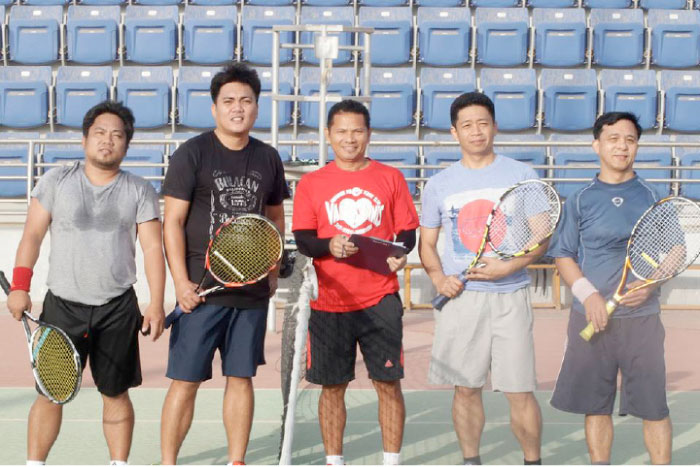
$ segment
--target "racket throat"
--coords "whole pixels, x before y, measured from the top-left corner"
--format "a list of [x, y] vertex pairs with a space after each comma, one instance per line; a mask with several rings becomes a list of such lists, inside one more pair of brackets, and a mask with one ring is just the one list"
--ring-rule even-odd
[[622, 298], [622, 297], [617, 294], [616, 293], [613, 297], [606, 302], [606, 310], [609, 316], [610, 315], [616, 310], [616, 309], [619, 305]]

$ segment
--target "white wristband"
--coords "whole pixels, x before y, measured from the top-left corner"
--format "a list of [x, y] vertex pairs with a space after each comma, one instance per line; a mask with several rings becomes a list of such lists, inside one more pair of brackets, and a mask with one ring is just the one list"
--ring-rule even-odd
[[586, 277], [581, 277], [572, 284], [571, 289], [574, 296], [582, 305], [588, 297], [593, 294], [599, 292], [590, 281]]

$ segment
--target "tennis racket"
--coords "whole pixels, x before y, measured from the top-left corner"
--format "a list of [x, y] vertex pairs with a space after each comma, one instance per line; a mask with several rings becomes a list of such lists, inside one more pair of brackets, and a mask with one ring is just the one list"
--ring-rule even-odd
[[[41, 393], [54, 403], [61, 405], [71, 401], [77, 394], [81, 385], [82, 369], [80, 357], [74, 345], [65, 332], [51, 325], [39, 321], [25, 311], [22, 316], [22, 320], [27, 339], [31, 366], [36, 383]], [[6, 294], [9, 295], [10, 285], [2, 271], [0, 271], [0, 285]], [[33, 321], [39, 327], [31, 331], [27, 320]]]
[[[283, 239], [275, 224], [265, 217], [254, 214], [246, 214], [229, 220], [220, 226], [209, 243], [205, 259], [205, 274], [196, 290], [200, 290], [207, 276], [206, 271], [220, 284], [198, 293], [202, 297], [214, 292], [227, 288], [233, 288], [255, 283], [267, 276], [279, 261], [283, 253]], [[165, 328], [167, 328], [185, 312], [178, 306], [166, 317]]]
[[[466, 276], [473, 267], [478, 267], [478, 263], [488, 246], [502, 258], [512, 258], [522, 256], [533, 251], [541, 246], [543, 242], [553, 234], [561, 214], [561, 205], [559, 197], [553, 187], [539, 180], [533, 179], [517, 183], [505, 191], [493, 208], [487, 219], [482, 239], [475, 256], [467, 268], [458, 277], [462, 284], [468, 283]], [[434, 309], [441, 310], [450, 298], [441, 294], [431, 301]]]
[[[627, 294], [672, 278], [682, 273], [689, 265], [693, 264], [700, 254], [700, 207], [692, 201], [682, 197], [667, 197], [652, 205], [639, 219], [632, 230], [627, 246], [627, 253], [621, 279], [613, 297], [605, 303], [608, 314], [612, 314]], [[623, 293], [629, 271], [644, 283]], [[590, 323], [580, 334], [584, 340], [589, 341], [595, 333], [593, 325]]]

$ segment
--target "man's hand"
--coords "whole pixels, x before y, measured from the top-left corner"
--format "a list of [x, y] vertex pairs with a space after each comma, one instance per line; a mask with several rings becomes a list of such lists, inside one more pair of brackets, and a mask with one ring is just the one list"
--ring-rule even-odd
[[445, 296], [449, 298], [453, 298], [463, 291], [464, 285], [457, 275], [443, 275], [437, 278], [433, 283], [436, 288], [438, 293]]
[[31, 312], [32, 304], [30, 296], [28, 292], [21, 290], [14, 290], [8, 295], [7, 306], [14, 319], [20, 321], [24, 311]]
[[593, 326], [594, 330], [596, 333], [604, 330], [607, 325], [609, 316], [606, 307], [606, 300], [598, 293], [593, 293], [587, 298], [583, 304], [584, 305], [586, 318]]
[[150, 335], [151, 341], [155, 341], [160, 337], [163, 332], [164, 328], [165, 313], [162, 304], [158, 304], [150, 303], [144, 315], [141, 332], [144, 335]]
[[200, 297], [197, 293], [197, 284], [194, 283], [188, 280], [184, 280], [175, 284], [176, 294], [176, 298], [179, 306], [185, 313], [189, 313], [201, 303], [205, 301], [203, 297]]
[[329, 246], [330, 251], [331, 255], [337, 258], [346, 258], [355, 254], [359, 251], [359, 248], [349, 241], [347, 235], [338, 234], [331, 238]]
[[[648, 300], [650, 296], [659, 284], [659, 283], [631, 292], [623, 297], [620, 301], [620, 304], [629, 307], [633, 308], [641, 305]], [[628, 284], [627, 285], [626, 290], [630, 290], [643, 284], [646, 282], [641, 280], [637, 280]]]
[[395, 272], [403, 268], [407, 263], [407, 255], [403, 255], [400, 257], [388, 257], [387, 262], [389, 266], [391, 272]]
[[481, 257], [478, 264], [474, 267], [472, 267], [466, 277], [468, 280], [485, 281], [495, 281], [503, 278], [513, 273], [513, 271], [510, 263], [494, 257]]

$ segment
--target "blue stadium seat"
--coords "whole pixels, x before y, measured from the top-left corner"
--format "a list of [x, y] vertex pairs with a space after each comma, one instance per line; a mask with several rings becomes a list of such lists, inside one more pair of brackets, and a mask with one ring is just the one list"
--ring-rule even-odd
[[414, 124], [414, 117], [416, 102], [416, 92], [415, 73], [412, 68], [373, 68], [370, 73], [371, 91], [372, 101], [370, 105], [370, 115], [373, 129], [390, 130], [404, 128]]
[[302, 4], [309, 6], [343, 6], [352, 5], [353, 2], [350, 0], [305, 0]]
[[[329, 95], [348, 97], [355, 95], [355, 78], [354, 69], [350, 68], [333, 68], [330, 80], [327, 89]], [[305, 67], [301, 69], [299, 80], [300, 94], [306, 96], [311, 96], [318, 95], [320, 87], [320, 71], [318, 67]], [[318, 127], [319, 123], [319, 103], [315, 102], [302, 102], [299, 104], [300, 116], [300, 124], [305, 126], [314, 127]], [[326, 106], [326, 112], [327, 112], [335, 102], [328, 102]]]
[[29, 128], [43, 125], [48, 122], [49, 104], [49, 90], [52, 80], [51, 67], [45, 66], [34, 67], [22, 66], [0, 66], [0, 125], [15, 128]]
[[421, 7], [438, 7], [442, 8], [449, 7], [457, 7], [462, 6], [465, 4], [463, 0], [415, 0], [413, 5], [418, 5]]
[[592, 69], [543, 69], [541, 73], [541, 88], [543, 92], [544, 108], [544, 122], [545, 126], [555, 130], [572, 131], [586, 130], [592, 127], [597, 114], [597, 105], [598, 97], [596, 72]]
[[520, 0], [470, 0], [470, 6], [477, 7], [512, 7], [521, 5]]
[[396, 7], [392, 8], [384, 7], [379, 8], [373, 7], [363, 7], [358, 10], [359, 26], [375, 28], [371, 38], [371, 58], [372, 66], [390, 66], [408, 63], [411, 59], [411, 51], [413, 40], [413, 15], [410, 7]]
[[220, 68], [212, 67], [196, 67], [184, 66], [179, 69], [177, 88], [177, 99], [178, 123], [188, 127], [205, 129], [216, 127], [211, 111], [212, 101], [210, 91], [210, 86], [211, 80]]
[[[368, 149], [368, 154], [371, 159], [391, 166], [406, 165], [412, 165], [414, 166], [418, 164], [418, 146], [390, 146], [370, 145]], [[375, 135], [372, 139], [373, 144], [380, 141], [386, 141], [407, 140], [406, 136], [400, 135]], [[418, 178], [418, 169], [414, 168], [399, 168], [405, 178]], [[416, 194], [416, 181], [407, 181], [410, 194]]]
[[636, 115], [643, 129], [649, 129], [657, 126], [658, 102], [658, 92], [655, 72], [651, 70], [623, 70], [603, 69], [600, 73], [600, 85], [605, 97], [604, 102], [604, 111], [627, 111]]
[[[498, 134], [495, 139], [494, 152], [531, 165], [546, 165], [546, 148], [542, 146], [499, 146], [499, 142], [513, 141], [520, 142], [545, 142], [544, 135], [510, 135]], [[546, 177], [547, 173], [547, 169], [534, 169], [540, 178]]]
[[146, 6], [156, 6], [177, 5], [184, 2], [180, 0], [134, 0], [133, 3], [134, 3]]
[[529, 20], [528, 10], [520, 8], [477, 8], [475, 13], [477, 34], [477, 62], [492, 66], [516, 66], [528, 62]]
[[238, 3], [238, 0], [191, 0], [187, 3], [190, 5], [210, 6], [225, 5], [234, 5]]
[[[461, 159], [462, 155], [459, 146], [424, 146], [424, 165], [429, 166], [446, 166]], [[424, 135], [423, 139], [427, 141], [452, 142], [454, 143], [455, 141], [450, 134], [433, 134], [429, 133]], [[423, 168], [423, 177], [428, 178], [438, 173], [442, 169], [433, 168]]]
[[246, 5], [261, 6], [284, 6], [296, 4], [294, 0], [251, 0], [245, 2]]
[[643, 63], [644, 57], [644, 14], [642, 10], [638, 9], [621, 10], [617, 9], [593, 9], [590, 14], [590, 24], [593, 34], [593, 63], [607, 67], [626, 67], [637, 66]]
[[237, 10], [235, 6], [192, 6], [185, 7], [184, 16], [184, 29], [183, 33], [184, 51], [184, 58], [189, 61], [202, 64], [213, 64], [229, 62], [234, 58], [236, 34]]
[[85, 114], [93, 106], [109, 98], [112, 81], [112, 68], [107, 66], [103, 67], [69, 67], [63, 66], [58, 68], [56, 79], [56, 113], [57, 123], [66, 126], [80, 128]]
[[87, 64], [102, 64], [111, 62], [117, 59], [118, 31], [121, 21], [120, 7], [116, 5], [108, 6], [84, 6], [70, 5], [68, 8], [66, 28], [67, 32], [67, 57], [70, 61]]
[[[636, 173], [641, 177], [645, 179], [667, 179], [672, 177], [672, 172], [670, 169], [644, 168], [637, 167], [641, 165], [672, 166], [672, 152], [670, 147], [639, 147], [634, 166]], [[671, 182], [651, 182], [651, 185], [663, 196], [667, 196], [671, 194]], [[671, 137], [667, 136], [652, 135], [654, 136], [645, 136], [640, 140], [643, 142], [669, 142]]]
[[[0, 197], [23, 197], [27, 195], [27, 168], [19, 166], [17, 167], [7, 167], [2, 163], [19, 163], [26, 164], [28, 161], [28, 144], [16, 143], [0, 144]], [[19, 138], [23, 139], [27, 138], [36, 139], [39, 137], [39, 133], [0, 133], [0, 141]], [[26, 178], [14, 180], [3, 180], [1, 177], [17, 177], [17, 176]]]
[[425, 64], [441, 66], [461, 65], [470, 62], [471, 30], [471, 17], [470, 10], [465, 8], [427, 7], [420, 7], [417, 13], [417, 19], [419, 35], [419, 60]]
[[538, 94], [536, 73], [534, 69], [490, 69], [482, 68], [481, 73], [481, 83], [484, 93], [491, 98], [495, 106], [496, 119], [499, 130], [509, 131], [530, 129], [536, 126], [537, 98]]
[[532, 11], [533, 25], [535, 29], [535, 62], [544, 66], [565, 67], [583, 64], [586, 59], [587, 27], [585, 10], [579, 8], [573, 9], [561, 9], [539, 8]]
[[476, 90], [476, 80], [474, 68], [463, 68], [447, 69], [422, 67], [420, 74], [422, 119], [425, 127], [441, 130], [449, 130], [451, 126], [450, 115], [450, 107], [455, 98], [465, 92], [470, 92]]
[[[296, 151], [296, 160], [313, 160], [317, 161], [319, 158], [319, 149], [318, 144], [312, 145], [295, 145]], [[296, 140], [303, 141], [314, 141], [318, 142], [319, 137], [318, 132], [311, 132], [307, 133], [299, 133]], [[327, 141], [327, 161], [331, 161], [334, 160], [334, 153], [332, 147]]]
[[[685, 147], [681, 146], [676, 148], [676, 156], [678, 159], [681, 167], [700, 167], [700, 148], [687, 146]], [[682, 182], [680, 185], [680, 195], [696, 200], [700, 199], [700, 182], [696, 183], [690, 182]], [[681, 179], [700, 180], [700, 170], [693, 170], [688, 169], [679, 171]], [[688, 141], [689, 142], [697, 143], [698, 139], [696, 135], [674, 135], [675, 141], [680, 142]]]
[[[283, 162], [292, 161], [292, 146], [283, 145], [277, 148], [280, 158]], [[272, 143], [271, 142], [271, 137], [269, 132], [262, 133], [258, 133], [253, 131], [249, 135], [253, 137], [268, 144]], [[285, 136], [281, 136], [282, 139]]]
[[600, 8], [604, 9], [607, 8], [611, 9], [618, 8], [629, 8], [633, 6], [633, 0], [583, 0], [583, 6], [590, 8]]
[[410, 4], [408, 0], [358, 0], [358, 4], [364, 6], [388, 7], [393, 6], [401, 6]]
[[55, 62], [59, 57], [59, 30], [63, 22], [63, 6], [41, 6], [15, 5], [10, 9], [9, 22], [9, 59], [15, 62], [25, 64], [41, 64]]
[[170, 62], [176, 58], [177, 38], [177, 31], [179, 20], [178, 6], [140, 6], [128, 5], [126, 9], [124, 24], [125, 32], [126, 59], [131, 61], [146, 64], [156, 64]]
[[646, 9], [682, 9], [686, 8], [687, 4], [687, 0], [639, 0], [639, 7]]
[[[68, 165], [76, 161], [84, 161], [84, 151], [81, 144], [81, 133], [73, 132], [57, 132], [45, 134], [42, 139], [40, 158], [43, 164], [57, 164]], [[55, 140], [73, 140], [74, 142], [70, 143], [60, 142], [62, 143], [52, 142]], [[45, 173], [50, 170], [54, 167], [43, 167], [40, 173]]]
[[167, 124], [169, 120], [171, 99], [171, 89], [173, 81], [173, 74], [171, 66], [155, 67], [140, 67], [124, 66], [119, 69], [117, 80], [117, 99], [121, 101], [133, 111], [135, 119], [135, 128], [157, 128]]
[[[272, 68], [256, 68], [259, 77], [261, 81], [261, 92], [258, 104], [258, 116], [254, 126], [255, 129], [270, 129], [272, 125], [271, 117], [272, 109], [272, 101], [271, 97], [272, 85]], [[290, 95], [294, 94], [294, 71], [292, 67], [279, 67], [279, 94]], [[289, 101], [278, 101], [278, 126], [282, 127], [290, 125], [293, 106], [293, 103]]]
[[[552, 134], [549, 139], [551, 141], [566, 141], [585, 142], [587, 146], [580, 146], [570, 147], [564, 146], [552, 147], [552, 152], [554, 165], [595, 164], [599, 165], [599, 158], [590, 145], [591, 141], [590, 136]], [[567, 168], [565, 169], [554, 169], [554, 177], [559, 178], [576, 178], [589, 180], [593, 178], [599, 170], [598, 168], [587, 168], [581, 169]], [[587, 185], [589, 181], [583, 182], [555, 182], [555, 188], [561, 197], [565, 198], [570, 196], [573, 192]]]
[[[312, 6], [301, 8], [301, 14], [300, 23], [306, 25], [313, 25], [332, 24], [353, 27], [355, 22], [355, 16], [353, 7], [349, 6], [334, 7]], [[353, 45], [354, 42], [352, 33], [330, 33], [329, 35], [339, 37], [339, 45], [344, 46]], [[309, 63], [319, 64], [319, 60], [316, 56], [313, 48], [302, 50], [302, 60]], [[335, 65], [344, 64], [350, 62], [351, 58], [351, 53], [347, 50], [340, 50], [338, 54], [338, 58], [332, 61]], [[302, 32], [300, 43], [314, 45], [314, 37], [319, 33], [306, 32]]]
[[119, 5], [126, 4], [128, 0], [80, 0], [77, 4], [84, 5]]
[[[165, 138], [164, 134], [135, 134], [122, 163], [122, 169], [142, 177], [161, 177], [163, 174], [163, 167], [144, 167], [130, 166], [130, 164], [148, 163], [157, 164], [162, 164], [164, 161], [165, 145], [153, 144], [139, 144], [139, 139], [156, 139]], [[162, 180], [157, 180], [149, 179], [156, 191], [160, 191]]]
[[[295, 21], [295, 7], [287, 6], [274, 8], [263, 6], [250, 6], [242, 8], [242, 40], [243, 60], [253, 63], [271, 65], [272, 37], [271, 30], [273, 25], [293, 25]], [[292, 60], [292, 49], [280, 49], [279, 54], [280, 63], [286, 63]], [[294, 43], [294, 32], [281, 32], [280, 37], [281, 43]]]
[[69, 0], [24, 0], [21, 4], [28, 5], [35, 5], [39, 6], [54, 5], [61, 5], [61, 6], [66, 4], [69, 3]]
[[700, 131], [700, 88], [700, 71], [691, 71], [661, 70], [661, 89], [665, 96], [664, 127], [673, 130], [685, 132], [696, 132]]
[[654, 65], [667, 68], [683, 68], [697, 66], [700, 62], [700, 12], [695, 10], [649, 10], [647, 16], [647, 24], [651, 31], [651, 60]]
[[568, 8], [578, 6], [578, 0], [527, 0], [527, 6], [535, 8]]

